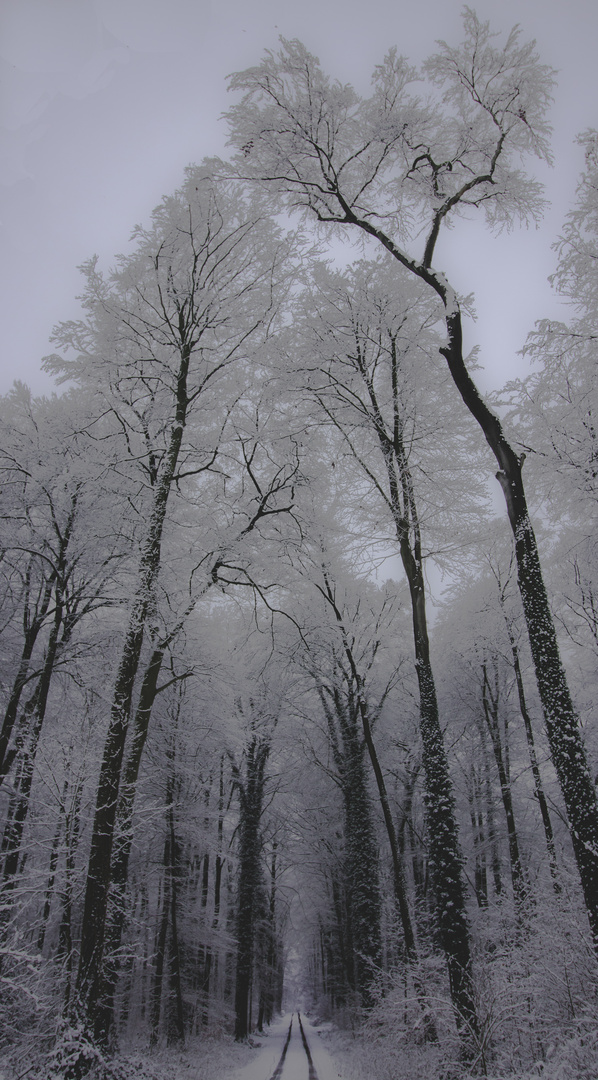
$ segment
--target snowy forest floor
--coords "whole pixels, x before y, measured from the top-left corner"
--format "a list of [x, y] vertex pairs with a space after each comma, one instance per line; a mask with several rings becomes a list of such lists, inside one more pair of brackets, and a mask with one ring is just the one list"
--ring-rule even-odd
[[[290, 1013], [276, 1020], [262, 1035], [253, 1035], [247, 1043], [234, 1042], [231, 1037], [217, 1038], [208, 1036], [190, 1039], [184, 1048], [164, 1048], [123, 1052], [110, 1061], [105, 1075], [116, 1080], [269, 1080], [274, 1074], [277, 1080], [337, 1080], [361, 1080], [361, 1075], [341, 1067], [323, 1043], [318, 1030], [303, 1015], [301, 1019], [311, 1058], [306, 1056], [296, 1012], [293, 1016], [291, 1038], [286, 1042], [292, 1017]], [[41, 1074], [35, 1060], [39, 1056], [36, 1047], [22, 1045], [19, 1052], [0, 1057], [0, 1080], [14, 1080], [27, 1077], [41, 1078]], [[43, 1074], [43, 1080], [53, 1080], [55, 1074]], [[89, 1075], [96, 1078], [97, 1069]]]
[[[114, 1077], [120, 1080], [222, 1080], [248, 1064], [255, 1056], [256, 1050], [247, 1044], [236, 1043], [230, 1038], [206, 1037], [189, 1039], [184, 1048], [169, 1048], [123, 1052], [110, 1062]], [[21, 1077], [40, 1077], [39, 1069], [31, 1061], [40, 1057], [36, 1047], [30, 1046], [21, 1046], [18, 1051], [0, 1056], [0, 1080], [16, 1080]], [[44, 1080], [52, 1080], [51, 1076], [44, 1076]]]
[[[252, 1036], [248, 1042], [235, 1042], [231, 1035], [206, 1035], [189, 1039], [184, 1047], [126, 1050], [90, 1071], [88, 1080], [169, 1080], [450, 1080], [461, 1080], [480, 1075], [480, 1069], [469, 1070], [459, 1063], [457, 1043], [455, 1039], [427, 1045], [376, 1025], [353, 1031], [339, 1029], [330, 1023], [310, 1022], [302, 1013], [301, 1021], [310, 1055], [305, 1050], [297, 1013], [293, 1014], [292, 1035], [288, 1038], [291, 1013], [276, 1020], [263, 1034]], [[547, 1060], [537, 1062], [528, 1069], [514, 1071], [494, 1061], [484, 1075], [491, 1080], [595, 1080], [598, 1075], [598, 1029], [595, 1024], [583, 1025], [558, 1047], [551, 1045]], [[65, 1073], [53, 1069], [32, 1033], [31, 1040], [0, 1056], [0, 1080], [63, 1080]]]

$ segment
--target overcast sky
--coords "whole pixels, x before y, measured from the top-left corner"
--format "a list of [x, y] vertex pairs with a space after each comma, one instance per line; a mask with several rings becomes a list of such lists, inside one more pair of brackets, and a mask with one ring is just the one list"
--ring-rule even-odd
[[[77, 266], [96, 252], [106, 268], [116, 252], [126, 251], [134, 224], [147, 220], [152, 208], [181, 181], [184, 166], [207, 155], [226, 153], [226, 129], [219, 117], [229, 103], [225, 75], [258, 62], [264, 49], [276, 47], [279, 35], [301, 38], [330, 74], [368, 93], [371, 70], [393, 44], [416, 64], [432, 52], [437, 38], [456, 44], [462, 37], [459, 0], [0, 0], [1, 181], [0, 316], [2, 320], [0, 392], [5, 392], [17, 377], [44, 393], [53, 385], [40, 371], [40, 358], [50, 350], [49, 337], [54, 322], [77, 315], [75, 296], [81, 287]], [[517, 354], [535, 320], [556, 310], [546, 278], [555, 265], [551, 246], [571, 205], [583, 157], [574, 135], [598, 122], [598, 2], [592, 0], [482, 0], [472, 6], [502, 34], [518, 21], [526, 39], [536, 38], [542, 60], [560, 71], [553, 111], [555, 168], [541, 171], [552, 206], [541, 228], [492, 239], [480, 224], [462, 223], [443, 240], [435, 260], [462, 292], [475, 292], [479, 319], [468, 331], [468, 345], [481, 344], [487, 384], [497, 386], [523, 369]]]

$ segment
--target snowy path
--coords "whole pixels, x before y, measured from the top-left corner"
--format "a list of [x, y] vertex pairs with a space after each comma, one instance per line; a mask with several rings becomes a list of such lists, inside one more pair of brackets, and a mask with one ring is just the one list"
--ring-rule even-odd
[[231, 1075], [229, 1080], [342, 1080], [342, 1073], [327, 1050], [322, 1046], [318, 1034], [306, 1018], [295, 1013], [286, 1016], [270, 1028], [265, 1044], [254, 1060], [247, 1066]]

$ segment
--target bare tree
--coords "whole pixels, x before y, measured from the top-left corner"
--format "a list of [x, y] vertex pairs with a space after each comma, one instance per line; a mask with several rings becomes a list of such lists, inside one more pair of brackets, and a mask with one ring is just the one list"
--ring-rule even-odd
[[[541, 186], [519, 170], [519, 160], [531, 155], [550, 160], [546, 114], [555, 76], [551, 69], [539, 63], [533, 44], [520, 44], [518, 29], [512, 30], [502, 48], [494, 45], [490, 31], [469, 8], [465, 9], [465, 42], [454, 48], [443, 42], [423, 71], [444, 96], [431, 105], [415, 97], [410, 88], [416, 73], [392, 50], [375, 72], [373, 97], [361, 100], [352, 87], [330, 82], [307, 50], [298, 42], [285, 42], [279, 55], [269, 53], [260, 65], [232, 77], [231, 87], [244, 93], [243, 100], [230, 111], [231, 137], [238, 150], [237, 171], [280, 194], [286, 205], [333, 227], [348, 226], [380, 243], [398, 264], [424, 285], [441, 304], [447, 339], [441, 350], [462, 400], [480, 427], [495, 459], [515, 543], [519, 585], [553, 760], [563, 794], [592, 933], [598, 951], [598, 803], [561, 658], [524, 490], [521, 458], [505, 435], [502, 424], [483, 399], [464, 360], [461, 303], [446, 276], [432, 265], [441, 228], [470, 208], [483, 208], [490, 226], [502, 227], [518, 220], [537, 220], [542, 210]], [[423, 253], [409, 251], [423, 232]]]
[[[426, 789], [426, 808], [438, 936], [447, 957], [452, 995], [458, 1024], [468, 1036], [476, 1030], [469, 936], [453, 793], [441, 726], [430, 651], [426, 611], [425, 556], [416, 473], [423, 478], [432, 472], [437, 451], [435, 433], [442, 423], [431, 402], [438, 406], [441, 396], [433, 382], [418, 386], [411, 381], [420, 353], [433, 346], [432, 312], [416, 289], [403, 296], [387, 263], [354, 266], [347, 278], [321, 269], [305, 309], [310, 312], [304, 324], [305, 340], [299, 363], [307, 368], [300, 373], [305, 391], [317, 404], [321, 418], [339, 433], [338, 452], [346, 462], [362, 508], [368, 508], [381, 533], [397, 546], [410, 592], [415, 665], [419, 687], [420, 721]], [[451, 464], [460, 466], [457, 435], [447, 439]], [[362, 700], [364, 729], [368, 734], [367, 708]], [[333, 594], [322, 587], [331, 604]]]
[[[148, 637], [153, 647], [142, 688], [131, 760], [139, 758], [163, 655], [170, 636], [161, 641], [157, 625], [158, 586], [168, 532], [170, 502], [209, 497], [210, 484], [218, 495], [231, 479], [227, 469], [234, 459], [223, 451], [225, 432], [231, 449], [240, 444], [240, 486], [250, 489], [253, 506], [233, 535], [250, 533], [261, 518], [280, 509], [294, 465], [276, 467], [277, 481], [261, 489], [256, 440], [239, 438], [229, 426], [230, 412], [248, 390], [248, 358], [267, 337], [278, 312], [289, 269], [280, 267], [290, 253], [289, 245], [263, 217], [258, 204], [244, 204], [237, 189], [215, 181], [208, 169], [190, 170], [184, 188], [157, 209], [151, 229], [139, 232], [137, 248], [106, 281], [92, 261], [86, 269], [85, 323], [59, 326], [55, 341], [78, 354], [74, 360], [49, 359], [48, 366], [90, 390], [107, 430], [89, 423], [89, 443], [100, 438], [120, 451], [118, 467], [137, 488], [137, 509], [143, 523], [139, 531], [140, 552], [118, 668], [98, 784], [83, 916], [76, 1007], [99, 1039], [106, 1039], [104, 1011], [99, 1008], [108, 900], [124, 760], [144, 644]], [[194, 556], [199, 580], [194, 597], [217, 582], [223, 554], [218, 536], [215, 553], [205, 549]], [[137, 768], [132, 764], [123, 800], [129, 799]]]

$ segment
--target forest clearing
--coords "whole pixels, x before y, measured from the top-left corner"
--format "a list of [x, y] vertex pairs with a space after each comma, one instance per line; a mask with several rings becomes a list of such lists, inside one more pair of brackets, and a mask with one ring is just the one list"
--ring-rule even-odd
[[373, 72], [369, 96], [331, 77], [300, 40], [286, 40], [230, 79], [229, 156], [192, 164], [107, 270], [96, 256], [83, 263], [79, 316], [57, 323], [43, 366], [56, 391], [38, 395], [19, 380], [0, 400], [0, 644], [0, 1080], [456, 1080], [595, 1080], [598, 1067], [598, 718], [597, 377], [598, 135], [592, 128], [577, 136], [586, 159], [572, 206], [553, 245], [552, 286], [566, 316], [538, 320], [522, 346], [527, 369], [495, 391], [485, 391], [479, 350], [468, 344], [474, 302], [443, 269], [442, 254], [472, 216], [497, 234], [540, 222], [546, 203], [534, 164], [552, 162], [550, 113], [556, 74], [518, 28], [498, 33], [465, 7], [458, 44], [442, 42], [417, 70], [392, 47]]

